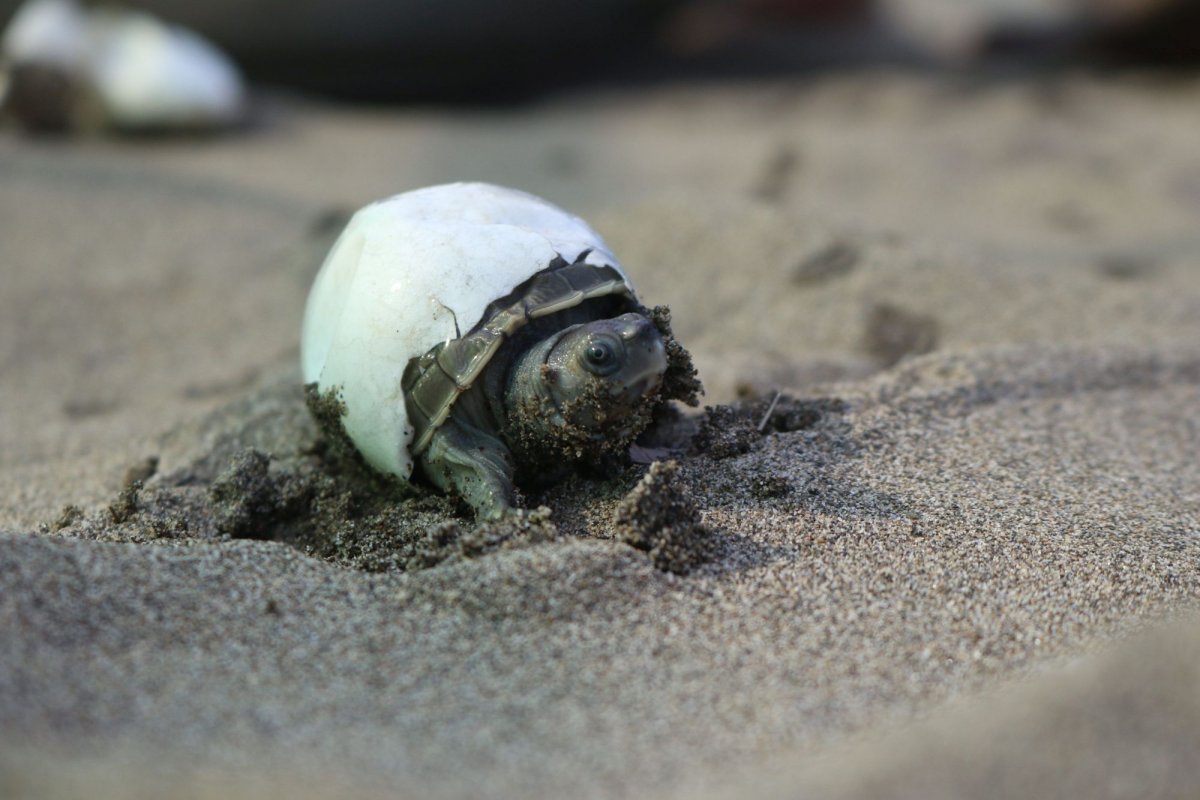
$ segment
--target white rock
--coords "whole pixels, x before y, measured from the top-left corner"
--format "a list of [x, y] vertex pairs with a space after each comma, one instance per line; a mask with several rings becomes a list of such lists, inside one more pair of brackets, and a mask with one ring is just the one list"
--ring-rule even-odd
[[625, 274], [601, 238], [582, 220], [545, 201], [523, 192], [482, 183], [458, 183], [411, 191], [365, 207], [354, 216], [330, 252], [316, 278], [307, 303], [302, 333], [301, 356], [304, 383], [316, 383], [320, 392], [338, 386], [346, 409], [342, 425], [369, 464], [381, 471], [408, 479], [414, 467], [409, 450], [413, 435], [400, 386], [407, 363], [438, 345], [470, 330], [481, 319], [488, 304], [510, 292], [560, 256], [571, 263], [587, 249], [586, 263], [612, 266]]

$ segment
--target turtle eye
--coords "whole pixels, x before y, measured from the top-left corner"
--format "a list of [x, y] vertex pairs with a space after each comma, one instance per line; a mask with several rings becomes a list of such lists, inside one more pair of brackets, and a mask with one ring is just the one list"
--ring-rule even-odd
[[615, 355], [610, 345], [604, 342], [593, 342], [588, 347], [586, 351], [586, 357], [589, 363], [595, 366], [600, 367], [606, 366], [614, 360]]
[[624, 365], [625, 351], [621, 340], [606, 330], [586, 332], [572, 349], [575, 354], [576, 364], [585, 371], [601, 378], [606, 378], [620, 371]]

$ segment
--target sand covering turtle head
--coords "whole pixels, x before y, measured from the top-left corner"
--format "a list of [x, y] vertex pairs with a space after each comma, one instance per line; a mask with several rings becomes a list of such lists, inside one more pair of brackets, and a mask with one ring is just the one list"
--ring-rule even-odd
[[627, 439], [636, 410], [661, 386], [667, 366], [667, 357], [661, 336], [648, 319], [638, 313], [627, 313], [613, 319], [603, 319], [569, 328], [549, 338], [533, 357], [522, 360], [522, 366], [535, 364], [541, 351], [545, 348], [546, 356], [539, 370], [541, 381], [525, 380], [523, 374], [516, 374], [511, 388], [520, 396], [537, 396], [542, 387], [553, 408], [551, 422], [557, 427], [573, 426], [591, 431], [593, 439], [608, 435]]
[[520, 463], [553, 463], [555, 458], [582, 459], [624, 449], [647, 425], [669, 364], [662, 336], [649, 319], [638, 313], [627, 313], [611, 319], [602, 319], [572, 326], [552, 334], [523, 352], [509, 374], [506, 387], [502, 433]]
[[355, 215], [318, 274], [307, 306], [302, 349], [304, 378], [321, 392], [336, 391], [345, 407], [341, 427], [371, 466], [408, 480], [416, 463], [434, 486], [462, 495], [482, 516], [498, 516], [515, 507], [515, 476], [558, 472], [565, 460], [592, 459], [626, 450], [659, 405], [673, 398], [694, 402], [699, 385], [685, 350], [673, 338], [665, 309], [648, 310], [639, 303], [630, 280], [599, 236], [585, 222], [531, 195], [486, 184], [451, 184], [410, 192], [370, 206]]

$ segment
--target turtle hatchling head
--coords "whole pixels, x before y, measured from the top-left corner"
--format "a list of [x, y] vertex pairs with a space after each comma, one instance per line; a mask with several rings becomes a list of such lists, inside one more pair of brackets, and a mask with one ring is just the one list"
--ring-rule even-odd
[[520, 370], [518, 379], [528, 385], [513, 387], [516, 402], [509, 406], [520, 434], [517, 449], [538, 452], [548, 457], [563, 456], [575, 458], [623, 449], [648, 425], [669, 363], [661, 334], [651, 321], [637, 312], [619, 316], [570, 326], [542, 343], [532, 356], [539, 362], [537, 369]]
[[665, 347], [660, 334], [651, 322], [640, 314], [630, 313], [616, 318], [594, 321], [567, 329], [550, 352], [543, 371], [550, 393], [571, 424], [588, 427], [627, 416], [658, 389], [667, 367]]

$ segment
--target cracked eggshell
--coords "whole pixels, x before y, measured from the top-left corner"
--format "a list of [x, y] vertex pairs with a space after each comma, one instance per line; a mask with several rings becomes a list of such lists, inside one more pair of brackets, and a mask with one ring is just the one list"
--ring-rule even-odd
[[401, 381], [406, 365], [438, 344], [470, 331], [480, 320], [488, 304], [504, 296], [559, 257], [571, 263], [587, 250], [586, 263], [622, 268], [598, 234], [581, 219], [528, 193], [482, 183], [458, 183], [418, 189], [369, 205], [355, 214], [327, 257], [316, 278], [306, 305], [301, 346], [303, 382], [316, 383], [321, 393], [338, 386], [346, 410], [342, 420], [346, 433], [373, 468], [408, 479], [414, 466], [408, 450], [414, 433], [408, 422]]

